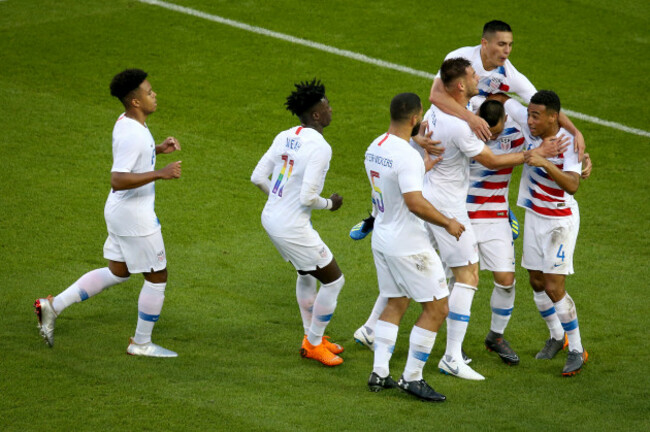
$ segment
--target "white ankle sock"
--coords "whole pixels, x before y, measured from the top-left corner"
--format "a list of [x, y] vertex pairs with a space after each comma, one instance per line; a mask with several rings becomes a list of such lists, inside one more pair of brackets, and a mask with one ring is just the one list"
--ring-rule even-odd
[[344, 284], [345, 280], [343, 275], [338, 279], [330, 284], [322, 284], [314, 302], [311, 325], [307, 333], [308, 339], [311, 344], [315, 346], [321, 344], [325, 330], [331, 319], [336, 307], [337, 302], [337, 298]]
[[466, 284], [456, 282], [449, 299], [449, 314], [447, 320], [447, 339], [446, 354], [454, 358], [462, 361], [462, 345], [467, 329], [470, 316], [471, 306], [476, 288]]
[[378, 320], [375, 326], [374, 355], [373, 371], [382, 378], [389, 375], [389, 365], [390, 359], [394, 350], [399, 328], [397, 325], [384, 321]]
[[434, 345], [437, 333], [415, 326], [414, 326], [410, 335], [409, 353], [403, 375], [406, 381], [418, 381], [422, 379], [422, 370], [427, 360]]
[[309, 275], [302, 275], [298, 274], [296, 284], [296, 294], [304, 329], [304, 334], [307, 334], [312, 321], [312, 314], [314, 302], [317, 294], [317, 280], [313, 277]]
[[564, 332], [563, 328], [552, 301], [545, 291], [539, 292], [534, 291], [534, 301], [543, 319], [545, 320], [550, 332], [550, 337], [556, 340], [563, 340], [564, 336]]
[[569, 350], [574, 351], [583, 352], [577, 316], [577, 311], [574, 302], [567, 292], [563, 298], [554, 304], [558, 316], [564, 330], [566, 332], [569, 344]]
[[371, 313], [364, 325], [368, 329], [373, 332], [376, 324], [387, 303], [388, 299], [379, 295], [374, 305]]
[[495, 281], [490, 303], [492, 311], [491, 325], [490, 330], [499, 334], [503, 334], [510, 319], [514, 307], [515, 293], [515, 282], [510, 286], [505, 286], [498, 284]]

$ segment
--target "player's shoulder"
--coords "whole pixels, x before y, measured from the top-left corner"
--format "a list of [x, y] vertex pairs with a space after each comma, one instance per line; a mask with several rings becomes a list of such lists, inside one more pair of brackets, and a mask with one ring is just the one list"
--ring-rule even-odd
[[453, 58], [461, 57], [470, 60], [473, 58], [480, 49], [480, 45], [476, 46], [467, 46], [456, 49], [447, 54], [446, 59]]

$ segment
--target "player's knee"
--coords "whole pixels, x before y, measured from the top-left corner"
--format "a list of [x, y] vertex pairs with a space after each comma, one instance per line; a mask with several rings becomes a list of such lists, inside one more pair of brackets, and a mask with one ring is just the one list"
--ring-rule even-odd
[[143, 274], [145, 279], [146, 280], [152, 283], [165, 283], [167, 282], [168, 274], [166, 267], [165, 269], [158, 271], [154, 271], [148, 272]]
[[345, 282], [345, 278], [343, 274], [339, 277], [339, 278], [334, 281], [327, 284], [323, 284], [320, 289], [326, 289], [336, 294], [337, 295], [339, 294]]

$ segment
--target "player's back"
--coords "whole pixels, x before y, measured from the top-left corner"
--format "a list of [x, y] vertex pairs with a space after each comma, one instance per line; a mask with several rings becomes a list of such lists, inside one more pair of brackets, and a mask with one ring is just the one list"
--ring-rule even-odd
[[300, 230], [309, 228], [311, 209], [301, 204], [300, 198], [305, 172], [313, 158], [326, 159], [327, 162], [320, 178], [320, 187], [316, 192], [320, 194], [331, 156], [331, 148], [320, 133], [313, 129], [300, 126], [281, 132], [277, 135], [272, 144], [270, 151], [274, 164], [268, 199], [262, 214], [262, 222], [266, 230], [271, 234], [286, 237], [297, 237], [301, 235]]
[[433, 131], [432, 139], [441, 141], [441, 145], [445, 148], [443, 159], [427, 172], [424, 183], [424, 195], [436, 208], [443, 209], [460, 208], [464, 207], [469, 184], [469, 159], [483, 151], [484, 145], [473, 133], [466, 122], [456, 117], [445, 113], [433, 105], [425, 115], [424, 120], [428, 122], [428, 128]]
[[430, 249], [426, 232], [423, 222], [408, 209], [403, 197], [404, 193], [422, 190], [424, 166], [421, 156], [412, 148], [408, 142], [396, 136], [387, 133], [374, 140], [367, 150], [365, 156], [365, 168], [372, 190], [373, 203], [376, 209], [372, 241], [372, 248], [391, 256], [404, 256], [419, 253]]

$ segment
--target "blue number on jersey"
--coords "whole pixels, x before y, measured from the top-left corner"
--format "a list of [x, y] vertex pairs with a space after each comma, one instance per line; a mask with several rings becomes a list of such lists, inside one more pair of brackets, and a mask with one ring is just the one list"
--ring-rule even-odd
[[565, 257], [565, 252], [561, 249], [563, 249], [563, 244], [561, 244], [559, 248], [556, 256], [564, 261]]

